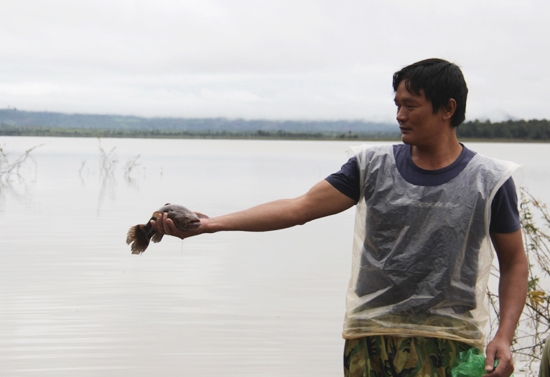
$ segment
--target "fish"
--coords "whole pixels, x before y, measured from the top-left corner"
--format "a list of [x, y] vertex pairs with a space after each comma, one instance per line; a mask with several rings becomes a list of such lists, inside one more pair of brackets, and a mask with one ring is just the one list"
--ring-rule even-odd
[[183, 206], [176, 204], [167, 203], [162, 207], [154, 212], [149, 221], [145, 224], [138, 224], [130, 228], [127, 234], [126, 243], [131, 246], [132, 254], [140, 254], [144, 252], [149, 245], [150, 241], [157, 243], [162, 240], [163, 235], [155, 231], [151, 223], [152, 219], [156, 221], [158, 217], [164, 213], [167, 213], [169, 218], [173, 221], [175, 226], [181, 230], [191, 230], [200, 227], [200, 218], [207, 218], [209, 217], [199, 212], [194, 212]]

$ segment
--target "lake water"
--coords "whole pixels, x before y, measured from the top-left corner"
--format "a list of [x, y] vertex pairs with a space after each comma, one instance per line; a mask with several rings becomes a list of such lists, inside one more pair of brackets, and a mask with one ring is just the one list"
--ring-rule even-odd
[[[265, 201], [301, 195], [314, 184], [336, 170], [347, 160], [348, 142], [283, 141], [172, 140], [0, 137], [0, 145], [12, 158], [39, 144], [20, 172], [22, 178], [0, 188], [0, 376], [216, 376], [342, 376], [342, 347], [341, 332], [349, 274], [354, 210], [290, 229], [267, 233], [217, 233], [183, 241], [167, 237], [159, 244], [152, 244], [142, 256], [132, 255], [124, 240], [129, 226], [146, 222], [153, 211], [167, 202], [179, 203], [212, 216], [239, 210]], [[550, 202], [550, 144], [507, 144], [471, 143], [466, 145], [480, 153], [524, 164], [523, 185], [543, 201]], [[113, 174], [101, 174], [100, 147], [115, 160]], [[139, 165], [128, 174], [124, 164], [138, 157]]]

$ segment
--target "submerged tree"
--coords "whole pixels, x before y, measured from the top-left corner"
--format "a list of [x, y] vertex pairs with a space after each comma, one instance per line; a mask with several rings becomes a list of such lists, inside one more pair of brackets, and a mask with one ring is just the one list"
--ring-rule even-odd
[[35, 146], [28, 149], [14, 160], [15, 161], [9, 159], [8, 155], [0, 145], [0, 186], [8, 184], [14, 179], [20, 179], [21, 177], [20, 170], [27, 160], [32, 159], [31, 152], [40, 146]]

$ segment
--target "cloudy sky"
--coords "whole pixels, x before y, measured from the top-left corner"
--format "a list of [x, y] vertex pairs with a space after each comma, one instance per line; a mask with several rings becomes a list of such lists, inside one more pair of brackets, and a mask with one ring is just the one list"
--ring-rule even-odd
[[395, 113], [391, 80], [393, 72], [410, 63], [429, 57], [439, 57], [455, 62], [463, 68], [470, 90], [467, 119], [488, 118], [494, 121], [513, 118], [550, 118], [548, 61], [550, 57], [550, 5], [549, 1], [473, 0], [450, 1], [438, 0], [355, 0], [93, 0], [2, 0], [0, 15], [0, 108], [15, 107], [22, 110], [180, 117], [212, 117], [284, 119], [361, 119], [393, 123]]

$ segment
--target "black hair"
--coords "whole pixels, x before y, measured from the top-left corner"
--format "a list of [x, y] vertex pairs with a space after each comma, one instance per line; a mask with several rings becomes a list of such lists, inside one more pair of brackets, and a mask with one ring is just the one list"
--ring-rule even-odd
[[413, 94], [420, 95], [422, 90], [427, 100], [431, 102], [434, 114], [446, 107], [451, 98], [456, 101], [456, 110], [452, 117], [451, 122], [451, 127], [457, 127], [465, 120], [466, 104], [468, 89], [463, 74], [458, 66], [445, 60], [432, 58], [420, 61], [403, 68], [393, 75], [393, 88], [395, 93], [401, 81], [405, 80], [405, 86], [408, 91]]

